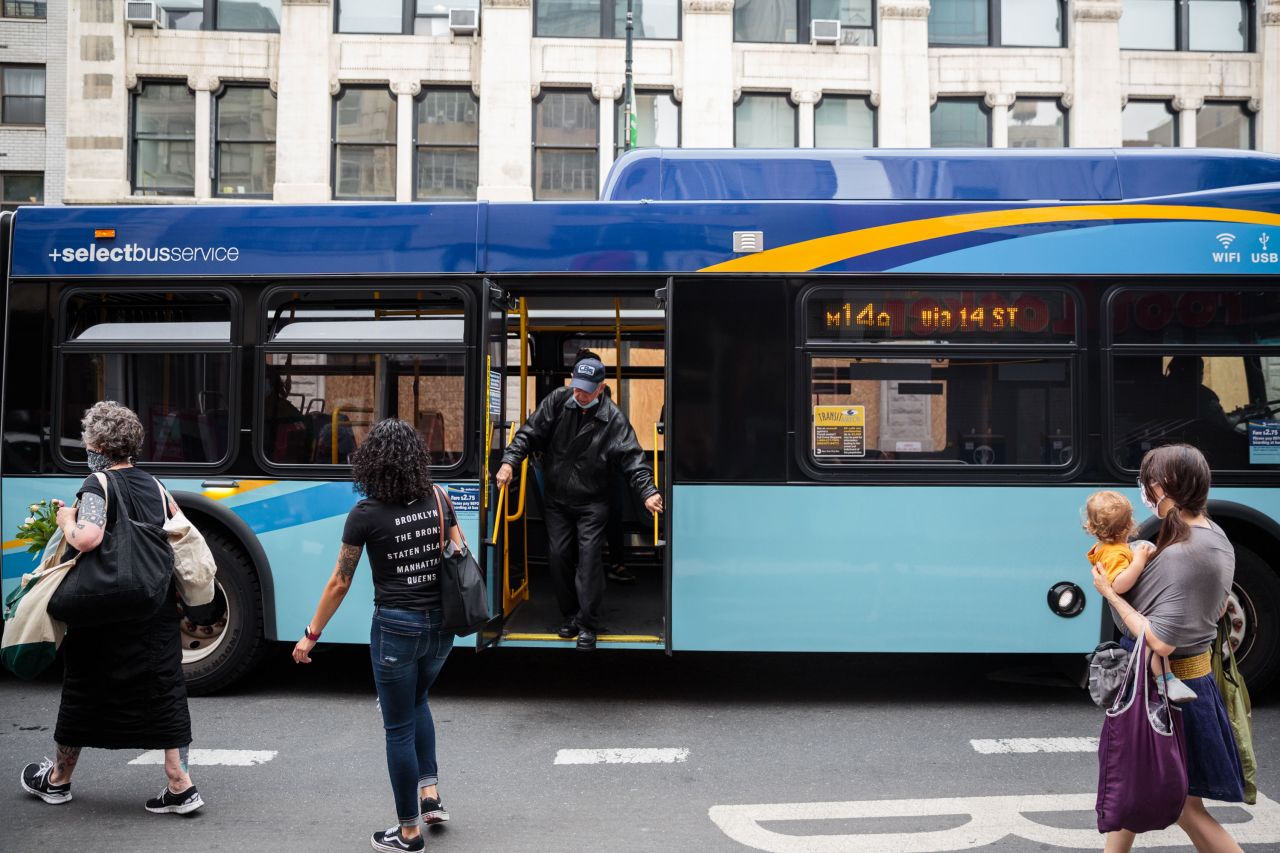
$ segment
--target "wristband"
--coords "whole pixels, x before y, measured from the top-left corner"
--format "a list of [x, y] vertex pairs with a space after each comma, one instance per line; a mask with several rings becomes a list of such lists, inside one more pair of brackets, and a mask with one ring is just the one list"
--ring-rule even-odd
[[310, 626], [309, 625], [304, 628], [304, 637], [312, 642], [316, 642], [320, 639], [321, 633], [312, 633]]

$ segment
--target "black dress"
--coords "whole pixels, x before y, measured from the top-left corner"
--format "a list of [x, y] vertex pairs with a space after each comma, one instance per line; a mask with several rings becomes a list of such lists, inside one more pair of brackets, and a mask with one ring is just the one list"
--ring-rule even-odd
[[[62, 697], [54, 739], [59, 745], [116, 749], [164, 749], [188, 746], [192, 739], [186, 688], [182, 670], [182, 654], [175, 584], [170, 586], [170, 602], [149, 619], [82, 628], [69, 624], [62, 647], [65, 664]], [[134, 519], [163, 523], [163, 507], [156, 479], [135, 467], [115, 472], [126, 477], [132, 497], [130, 509]], [[113, 486], [108, 502], [107, 534], [117, 519], [116, 502], [127, 496]], [[97, 478], [91, 475], [82, 485], [80, 494], [103, 494]]]

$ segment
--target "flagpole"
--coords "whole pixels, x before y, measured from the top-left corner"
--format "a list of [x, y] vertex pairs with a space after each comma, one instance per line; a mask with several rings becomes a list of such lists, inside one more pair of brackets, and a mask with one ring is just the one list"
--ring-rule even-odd
[[633, 0], [627, 0], [625, 31], [625, 71], [624, 116], [623, 132], [625, 136], [624, 151], [633, 150], [637, 144], [637, 120], [635, 108], [633, 77]]

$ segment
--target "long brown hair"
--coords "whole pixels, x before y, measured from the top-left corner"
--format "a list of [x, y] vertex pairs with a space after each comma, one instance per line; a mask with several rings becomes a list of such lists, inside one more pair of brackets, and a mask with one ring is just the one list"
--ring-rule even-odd
[[1183, 512], [1194, 515], [1206, 515], [1207, 496], [1211, 483], [1211, 470], [1203, 454], [1195, 447], [1185, 444], [1173, 444], [1152, 449], [1142, 460], [1139, 479], [1151, 500], [1156, 498], [1150, 486], [1157, 484], [1164, 490], [1165, 496], [1173, 505], [1162, 521], [1156, 544], [1156, 554], [1170, 546], [1187, 540], [1190, 536], [1190, 527], [1182, 517]]

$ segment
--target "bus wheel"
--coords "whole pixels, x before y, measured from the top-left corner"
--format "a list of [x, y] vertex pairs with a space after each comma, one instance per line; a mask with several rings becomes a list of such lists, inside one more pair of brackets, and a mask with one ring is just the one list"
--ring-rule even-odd
[[226, 613], [221, 621], [210, 627], [196, 627], [183, 619], [181, 633], [183, 648], [183, 668], [189, 693], [193, 695], [209, 694], [228, 686], [248, 673], [256, 664], [265, 647], [260, 585], [248, 557], [232, 539], [220, 531], [205, 532], [206, 541], [216, 561], [218, 595], [226, 597]]
[[1251, 692], [1256, 694], [1274, 679], [1280, 666], [1280, 578], [1260, 556], [1245, 546], [1235, 544], [1236, 566], [1232, 590], [1228, 600], [1228, 617], [1230, 621], [1230, 640], [1236, 654], [1238, 664]]

